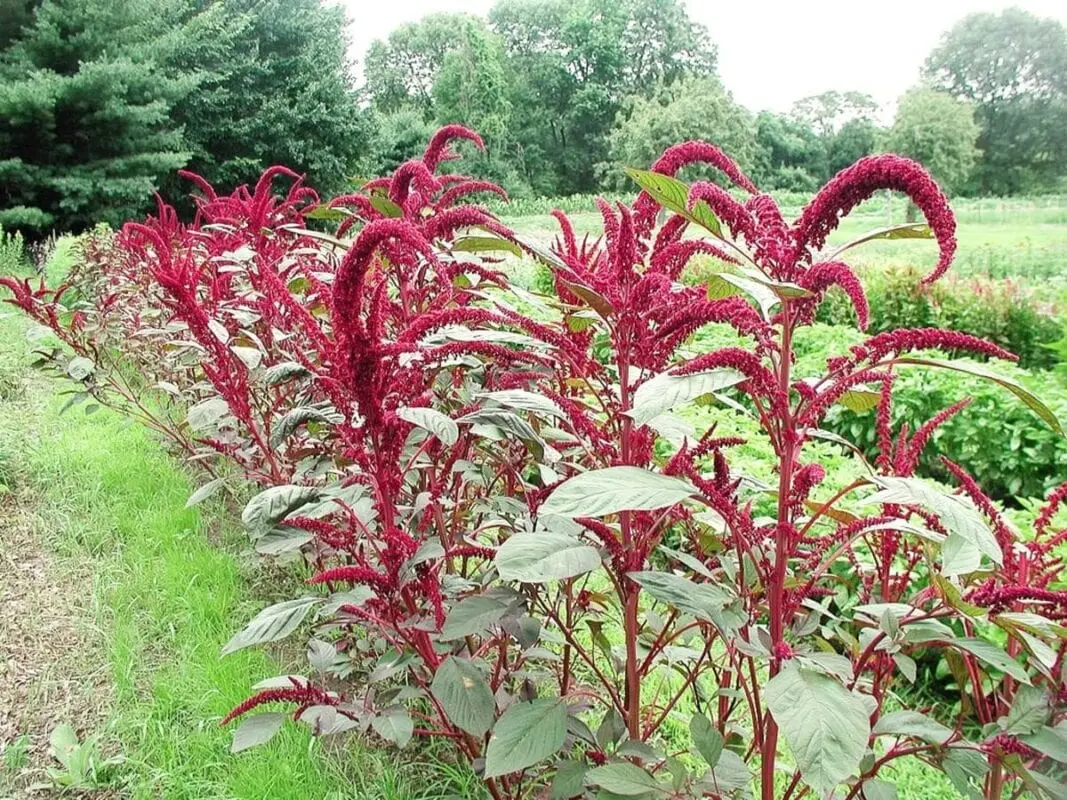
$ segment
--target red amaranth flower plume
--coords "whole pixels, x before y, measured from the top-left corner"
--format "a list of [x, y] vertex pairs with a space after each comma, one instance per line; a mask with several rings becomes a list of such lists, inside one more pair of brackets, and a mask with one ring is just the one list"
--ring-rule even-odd
[[298, 678], [290, 677], [292, 687], [282, 687], [263, 690], [250, 697], [234, 708], [221, 720], [220, 725], [224, 726], [254, 709], [267, 703], [280, 702], [295, 703], [302, 707], [313, 705], [337, 705], [340, 700], [327, 692], [308, 683], [302, 683]]
[[454, 159], [458, 156], [449, 150], [448, 146], [453, 140], [464, 139], [472, 142], [480, 150], [485, 150], [485, 145], [481, 136], [474, 131], [460, 124], [451, 124], [441, 128], [434, 134], [422, 156], [422, 160], [431, 172], [435, 171], [441, 162]]
[[859, 329], [864, 330], [868, 327], [870, 319], [870, 310], [866, 295], [862, 284], [848, 265], [840, 262], [819, 262], [803, 273], [798, 284], [818, 296], [813, 302], [813, 306], [818, 304], [826, 290], [835, 285], [841, 288], [850, 299], [856, 312]]
[[1049, 495], [1035, 520], [1034, 527], [1039, 536], [1044, 535], [1064, 500], [1067, 500], [1067, 481], [1054, 489]]
[[861, 361], [876, 362], [891, 354], [901, 355], [910, 351], [921, 349], [960, 350], [1010, 361], [1018, 361], [1017, 356], [992, 342], [967, 334], [955, 331], [932, 328], [918, 328], [916, 329], [902, 329], [878, 334], [851, 348], [854, 364]]
[[925, 216], [939, 244], [940, 254], [936, 267], [921, 281], [927, 284], [935, 281], [949, 268], [956, 250], [956, 223], [945, 195], [930, 174], [917, 162], [895, 155], [885, 154], [865, 157], [839, 173], [823, 187], [803, 210], [793, 229], [793, 237], [798, 247], [808, 252], [821, 249], [829, 233], [836, 228], [841, 218], [862, 202], [881, 190], [889, 189], [905, 193]]

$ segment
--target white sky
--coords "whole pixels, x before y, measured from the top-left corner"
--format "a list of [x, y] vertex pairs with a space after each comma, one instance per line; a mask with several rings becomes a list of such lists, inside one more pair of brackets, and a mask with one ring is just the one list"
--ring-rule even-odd
[[[685, 0], [691, 18], [707, 26], [719, 51], [719, 73], [736, 100], [754, 110], [788, 110], [795, 100], [830, 89], [863, 91], [887, 106], [918, 79], [920, 66], [945, 31], [962, 16], [974, 11], [997, 11], [1012, 5], [1067, 23], [1067, 0], [834, 0]], [[464, 11], [484, 16], [494, 0], [334, 0], [346, 8], [350, 21], [354, 55], [360, 60], [373, 39], [386, 37], [394, 27], [436, 11]]]

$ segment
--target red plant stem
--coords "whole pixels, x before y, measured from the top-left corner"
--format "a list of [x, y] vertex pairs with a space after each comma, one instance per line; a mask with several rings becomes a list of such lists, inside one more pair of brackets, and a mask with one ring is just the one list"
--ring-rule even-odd
[[[638, 615], [638, 592], [632, 581], [623, 576], [619, 576], [626, 648], [625, 683], [625, 716], [630, 739], [638, 740], [641, 735], [641, 672], [638, 660], [637, 641], [639, 632]], [[620, 386], [621, 454], [623, 464], [630, 464], [631, 446], [632, 421], [626, 413], [630, 407], [629, 353], [625, 346], [621, 348], [618, 363]], [[623, 548], [627, 551], [634, 545], [631, 514], [625, 511], [620, 514]], [[627, 338], [624, 326], [622, 331], [615, 331], [619, 341], [625, 342]]]
[[[769, 618], [772, 647], [783, 641], [785, 604], [784, 591], [788, 553], [788, 543], [782, 534], [790, 522], [790, 496], [794, 464], [796, 439], [795, 420], [788, 403], [792, 354], [792, 315], [789, 301], [783, 298], [781, 317], [781, 355], [778, 372], [780, 399], [783, 414], [779, 435], [780, 445], [777, 527], [775, 546], [775, 562], [769, 593]], [[777, 725], [768, 710], [765, 721], [764, 735], [761, 750], [761, 797], [765, 800], [774, 800], [774, 779], [778, 732]], [[772, 678], [778, 673], [779, 666], [773, 659], [769, 670]]]

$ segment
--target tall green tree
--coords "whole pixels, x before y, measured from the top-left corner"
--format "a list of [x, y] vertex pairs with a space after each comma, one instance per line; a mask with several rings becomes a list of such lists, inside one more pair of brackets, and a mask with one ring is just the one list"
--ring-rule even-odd
[[901, 97], [887, 143], [890, 150], [920, 161], [949, 192], [958, 191], [966, 185], [979, 154], [976, 144], [980, 131], [974, 119], [974, 109], [969, 103], [956, 99], [944, 92], [922, 87], [910, 90]]
[[759, 186], [768, 189], [782, 189], [794, 191], [812, 191], [819, 185], [819, 176], [823, 170], [824, 153], [823, 146], [812, 126], [789, 115], [763, 110], [756, 116], [756, 138], [758, 147], [754, 175]]
[[[341, 189], [370, 143], [369, 121], [360, 110], [352, 67], [347, 55], [346, 20], [342, 9], [316, 0], [223, 0], [207, 4], [199, 0], [184, 0], [183, 15], [171, 26], [181, 31], [169, 53], [161, 57], [173, 72], [196, 74], [199, 88], [176, 101], [171, 121], [184, 129], [184, 139], [191, 154], [188, 167], [225, 188], [254, 181], [265, 168], [277, 163], [307, 174], [309, 184], [322, 191]], [[187, 189], [170, 180], [167, 193], [183, 194]]]
[[1040, 18], [1013, 7], [999, 14], [983, 13], [968, 15], [949, 31], [925, 63], [924, 73], [932, 85], [973, 104], [981, 131], [978, 144], [982, 152], [972, 188], [983, 193], [1008, 194], [1048, 186], [1067, 172], [1067, 51], [1067, 29], [1056, 20]]
[[384, 113], [393, 113], [408, 106], [418, 108], [430, 119], [433, 112], [433, 88], [448, 53], [460, 46], [468, 31], [485, 24], [475, 16], [459, 13], [435, 13], [426, 16], [416, 22], [403, 24], [391, 32], [385, 40], [377, 40], [372, 43], [364, 59], [363, 71], [368, 93], [376, 109]]
[[81, 0], [45, 0], [0, 60], [0, 225], [38, 235], [53, 226], [77, 230], [101, 220], [116, 224], [142, 211], [161, 178], [184, 164], [188, 157], [181, 129], [170, 122], [170, 110], [196, 86], [193, 75], [171, 75], [152, 60], [153, 31], [158, 9], [150, 0], [112, 0], [106, 3]]
[[735, 102], [717, 78], [699, 78], [683, 78], [663, 88], [652, 98], [633, 97], [609, 137], [611, 162], [601, 166], [606, 182], [619, 188], [632, 186], [622, 168], [627, 166], [645, 169], [668, 147], [679, 142], [694, 139], [709, 141], [731, 155], [745, 171], [751, 171], [757, 158], [756, 124], [751, 114]]
[[874, 152], [877, 141], [877, 129], [872, 119], [879, 106], [868, 94], [851, 91], [843, 92], [833, 90], [801, 99], [792, 106], [791, 114], [798, 123], [809, 126], [815, 133], [821, 145], [822, 157], [817, 168], [812, 164], [817, 182], [821, 184], [838, 171], [863, 156]]

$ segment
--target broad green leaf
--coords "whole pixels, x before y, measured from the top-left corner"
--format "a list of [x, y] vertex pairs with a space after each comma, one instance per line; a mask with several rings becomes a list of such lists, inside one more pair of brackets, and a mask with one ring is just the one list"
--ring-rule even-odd
[[374, 191], [369, 198], [372, 207], [384, 216], [390, 218], [399, 218], [403, 217], [403, 210], [395, 203], [383, 194]]
[[275, 386], [280, 385], [294, 379], [304, 377], [310, 375], [309, 371], [301, 365], [295, 362], [287, 361], [272, 366], [266, 369], [264, 373], [264, 379], [267, 384], [271, 386]]
[[715, 792], [719, 794], [729, 792], [749, 786], [752, 779], [748, 767], [739, 755], [731, 750], [725, 749], [720, 755], [719, 762], [711, 773], [710, 783]]
[[350, 217], [352, 213], [340, 208], [331, 208], [324, 204], [320, 204], [309, 210], [302, 212], [302, 216], [306, 219], [311, 219], [327, 221], [341, 221]]
[[498, 622], [508, 610], [508, 604], [496, 598], [478, 594], [462, 599], [453, 607], [446, 618], [441, 635], [442, 639], [449, 640], [483, 634]]
[[564, 700], [557, 698], [542, 698], [530, 702], [518, 701], [509, 706], [495, 724], [487, 747], [484, 777], [488, 779], [522, 770], [554, 755], [563, 745], [566, 736], [567, 708]]
[[314, 487], [289, 485], [271, 487], [258, 494], [249, 501], [242, 513], [242, 521], [253, 537], [259, 537], [268, 532], [271, 528], [302, 507], [320, 498], [320, 490]]
[[898, 796], [897, 790], [895, 785], [886, 781], [872, 779], [864, 782], [862, 788], [862, 800], [897, 800]]
[[873, 730], [874, 735], [910, 736], [931, 744], [940, 744], [946, 742], [953, 734], [953, 730], [942, 724], [916, 711], [905, 710], [887, 713], [879, 718]]
[[982, 661], [1011, 676], [1022, 683], [1029, 685], [1031, 681], [1025, 669], [998, 646], [984, 640], [975, 638], [954, 638], [944, 640], [946, 644], [967, 651]]
[[706, 583], [696, 583], [686, 578], [663, 572], [645, 571], [628, 573], [627, 577], [636, 582], [655, 599], [710, 622], [719, 623], [718, 614], [730, 601], [730, 596], [722, 589]]
[[856, 413], [864, 413], [878, 406], [881, 398], [881, 393], [861, 385], [848, 389], [838, 400], [838, 404]]
[[395, 708], [386, 711], [372, 719], [371, 724], [375, 732], [385, 740], [395, 744], [402, 749], [410, 742], [414, 732], [414, 723], [409, 713], [404, 708]]
[[684, 481], [631, 466], [618, 466], [582, 473], [569, 479], [555, 489], [539, 509], [541, 514], [553, 514], [572, 518], [605, 516], [627, 510], [654, 510], [679, 503], [693, 494], [695, 490]]
[[690, 569], [694, 572], [705, 577], [714, 579], [714, 574], [697, 558], [689, 554], [662, 545], [658, 548], [670, 558], [682, 564]]
[[934, 238], [933, 233], [929, 225], [921, 223], [909, 223], [901, 225], [892, 226], [872, 230], [848, 242], [834, 250], [825, 260], [830, 261], [837, 260], [840, 255], [849, 249], [869, 241], [878, 240], [909, 239], [929, 239]]
[[244, 629], [237, 634], [223, 647], [221, 655], [226, 655], [249, 646], [276, 641], [286, 637], [298, 627], [312, 607], [322, 601], [322, 597], [305, 597], [274, 604], [261, 611]]
[[630, 177], [660, 205], [671, 212], [678, 214], [708, 230], [718, 237], [722, 237], [721, 224], [705, 201], [696, 202], [692, 210], [688, 209], [689, 186], [676, 178], [651, 171], [632, 168], [624, 169]]
[[396, 415], [406, 421], [433, 434], [445, 445], [452, 446], [458, 439], [459, 431], [457, 423], [446, 415], [434, 409], [427, 407], [407, 407], [397, 409]]
[[585, 784], [584, 780], [587, 768], [584, 764], [576, 761], [565, 761], [557, 765], [557, 770], [551, 785], [551, 800], [570, 800], [584, 793]]
[[67, 375], [75, 381], [83, 381], [95, 372], [95, 365], [90, 359], [78, 356], [71, 359], [68, 363], [66, 369]]
[[637, 422], [644, 423], [676, 407], [745, 381], [745, 374], [727, 367], [683, 376], [677, 376], [666, 373], [662, 373], [641, 384], [633, 394], [633, 407], [625, 413]]
[[595, 570], [601, 563], [600, 554], [596, 548], [564, 534], [543, 531], [532, 533], [522, 533], [511, 536], [497, 550], [494, 561], [502, 579], [524, 583], [540, 583], [574, 577]]
[[995, 373], [981, 365], [966, 362], [914, 357], [903, 357], [896, 359], [896, 363], [935, 367], [952, 370], [986, 379], [994, 382], [1010, 391], [1057, 433], [1064, 436], [1065, 432], [1061, 422], [1056, 415], [1044, 402], [1025, 387], [1013, 380]]
[[506, 252], [518, 257], [522, 257], [522, 250], [517, 244], [495, 236], [469, 236], [456, 240], [451, 246], [452, 251], [457, 251], [477, 253], [486, 252]]
[[299, 549], [312, 540], [312, 535], [309, 531], [291, 526], [277, 526], [255, 541], [255, 549], [259, 554], [274, 556], [287, 552], [291, 552]]
[[185, 508], [190, 508], [202, 502], [215, 494], [225, 483], [225, 477], [217, 477], [200, 486], [189, 498], [185, 504]]
[[[881, 490], [863, 500], [863, 504], [894, 504], [922, 506], [938, 516], [950, 534], [949, 539], [956, 535], [998, 564], [1002, 563], [1003, 557], [1000, 547], [987, 522], [971, 502], [959, 496], [947, 494], [933, 485], [917, 478], [877, 477], [871, 479]], [[948, 574], [963, 574], [951, 569]]]
[[1042, 728], [1051, 716], [1052, 708], [1048, 692], [1042, 688], [1024, 684], [1018, 687], [1007, 715], [998, 719], [999, 726], [1007, 733], [1017, 736], [1032, 734]]
[[197, 403], [188, 409], [186, 420], [191, 430], [199, 432], [211, 429], [225, 417], [229, 414], [229, 407], [224, 399], [220, 397], [212, 397]]
[[267, 712], [244, 717], [241, 721], [239, 727], [235, 729], [231, 746], [231, 752], [235, 753], [264, 744], [276, 735], [281, 728], [287, 716], [284, 712]]
[[275, 419], [272, 426], [269, 443], [272, 448], [279, 448], [300, 426], [310, 422], [317, 422], [331, 424], [340, 421], [340, 416], [335, 412], [331, 413], [315, 407], [306, 406], [292, 409], [279, 418]]
[[531, 411], [537, 414], [564, 419], [566, 415], [556, 402], [543, 395], [520, 389], [482, 393], [476, 396], [480, 398], [491, 400], [503, 406], [510, 408]]
[[827, 794], [856, 771], [866, 751], [870, 730], [867, 706], [861, 699], [832, 678], [815, 671], [802, 669], [788, 665], [768, 682], [765, 691], [767, 705], [794, 757], [805, 782], [819, 793]]
[[569, 291], [584, 302], [600, 316], [604, 319], [608, 319], [614, 315], [616, 309], [607, 298], [588, 286], [558, 277], [559, 282]]
[[724, 739], [717, 729], [710, 722], [704, 714], [698, 712], [691, 718], [689, 726], [694, 745], [702, 757], [707, 763], [710, 768], [714, 769], [719, 762], [724, 746]]
[[[458, 423], [464, 423], [476, 426], [487, 426], [503, 433], [511, 435], [523, 442], [538, 461], [553, 452], [544, 440], [525, 419], [509, 411], [493, 408], [486, 408], [465, 415], [457, 420]], [[558, 459], [558, 453], [554, 458]]]
[[475, 737], [483, 736], [492, 726], [496, 710], [496, 706], [492, 691], [478, 667], [466, 660], [451, 656], [439, 666], [431, 685], [431, 691], [444, 710], [450, 722]]
[[626, 762], [609, 764], [591, 769], [586, 775], [586, 783], [609, 791], [625, 797], [640, 796], [651, 792], [664, 795], [664, 789], [651, 774], [634, 764]]
[[985, 754], [968, 748], [958, 747], [950, 747], [947, 752], [942, 762], [942, 769], [958, 791], [966, 797], [972, 796], [970, 789], [973, 784], [980, 783], [990, 768]]
[[1043, 726], [1031, 734], [1019, 737], [1022, 741], [1050, 758], [1067, 765], [1067, 724], [1062, 723], [1056, 727]]

